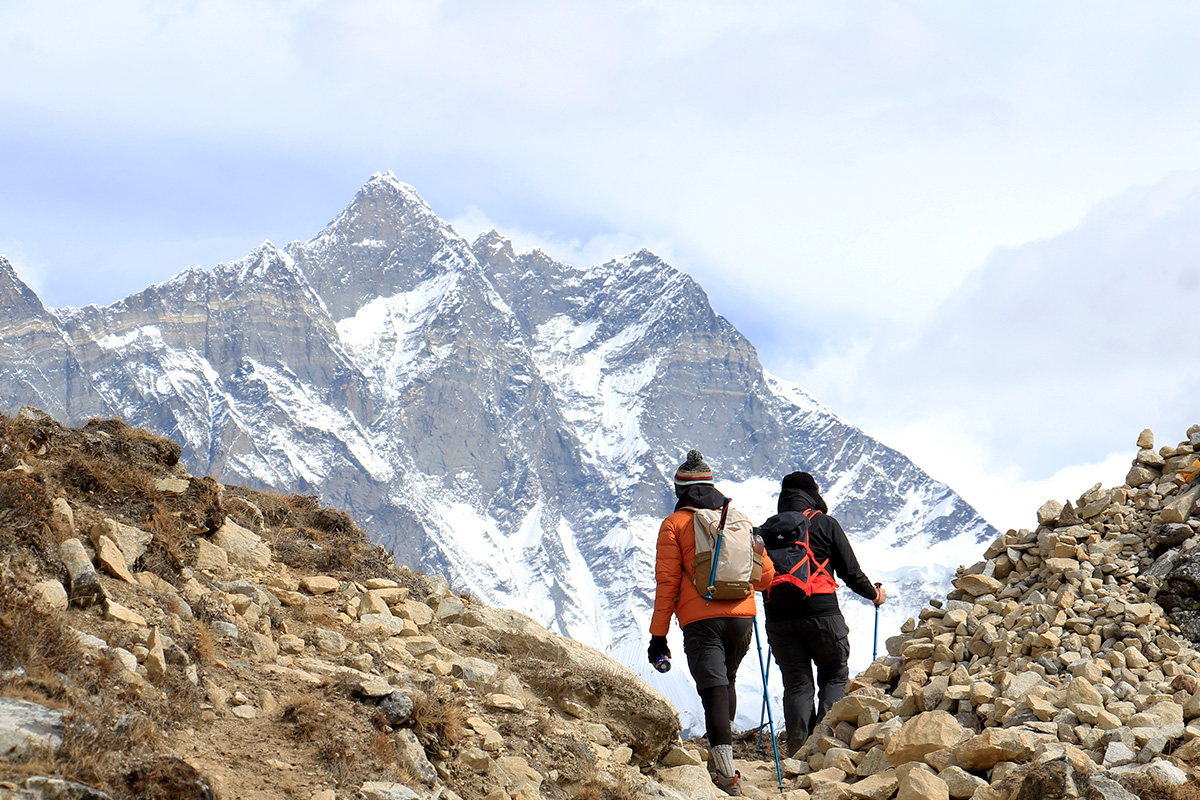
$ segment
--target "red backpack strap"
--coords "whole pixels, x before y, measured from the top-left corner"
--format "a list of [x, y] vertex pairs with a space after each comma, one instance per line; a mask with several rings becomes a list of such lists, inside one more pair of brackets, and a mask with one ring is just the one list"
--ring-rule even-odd
[[[814, 567], [810, 573], [810, 580], [818, 574], [823, 574], [832, 582], [836, 585], [836, 581], [827, 568], [832, 557], [828, 557], [824, 562], [817, 562], [814, 554], [810, 545], [806, 541], [806, 548], [810, 556], [810, 560]], [[813, 517], [818, 514], [823, 513], [815, 507], [810, 507], [802, 512], [805, 518], [811, 523]], [[811, 528], [806, 533], [811, 532]]]

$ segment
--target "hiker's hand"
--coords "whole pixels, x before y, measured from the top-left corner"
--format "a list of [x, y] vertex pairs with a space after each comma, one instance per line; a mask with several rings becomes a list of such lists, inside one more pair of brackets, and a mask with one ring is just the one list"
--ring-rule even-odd
[[874, 602], [874, 604], [877, 608], [885, 603], [887, 596], [886, 590], [882, 586], [881, 584], [876, 584], [876, 596]]
[[662, 655], [671, 656], [670, 651], [665, 636], [657, 636], [651, 635], [647, 653], [648, 657], [648, 661], [652, 664]]

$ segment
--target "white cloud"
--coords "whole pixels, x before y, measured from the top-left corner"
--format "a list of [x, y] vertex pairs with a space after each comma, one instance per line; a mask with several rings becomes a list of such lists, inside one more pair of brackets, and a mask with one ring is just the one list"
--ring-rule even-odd
[[977, 427], [968, 415], [948, 409], [931, 409], [929, 414], [899, 427], [870, 431], [890, 446], [902, 452], [935, 478], [948, 484], [998, 530], [1036, 528], [1036, 510], [1049, 499], [1077, 503], [1079, 497], [1098, 483], [1107, 488], [1122, 485], [1138, 448], [1135, 444], [1138, 431], [1133, 432], [1124, 451], [1113, 452], [1094, 462], [1073, 461], [1042, 477], [1031, 477], [1030, 471], [978, 437]]
[[905, 336], [882, 333], [847, 352], [831, 350], [814, 362], [801, 381], [827, 404], [908, 455], [975, 504], [996, 525], [1015, 527], [1020, 522], [1013, 508], [1024, 502], [1028, 517], [1045, 498], [1073, 499], [1097, 481], [1112, 485], [1123, 482], [1139, 431], [1148, 426], [1158, 434], [1160, 445], [1181, 442], [1197, 416], [1192, 400], [1200, 391], [1200, 378], [1188, 332], [1190, 311], [1200, 300], [1200, 173], [1179, 173], [1154, 186], [1133, 189], [1099, 204], [1077, 229], [1053, 238], [998, 252], [926, 322]]

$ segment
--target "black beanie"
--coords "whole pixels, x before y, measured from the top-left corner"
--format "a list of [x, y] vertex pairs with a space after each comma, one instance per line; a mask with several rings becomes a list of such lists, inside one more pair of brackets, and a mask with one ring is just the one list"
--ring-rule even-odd
[[808, 494], [815, 503], [815, 507], [823, 513], [828, 513], [828, 506], [820, 494], [815, 480], [812, 475], [806, 472], [794, 472], [789, 474], [782, 479], [782, 490], [799, 490]]
[[806, 472], [794, 472], [789, 474], [782, 479], [782, 488], [787, 489], [799, 489], [814, 494], [818, 493], [818, 487], [816, 482], [812, 475]]

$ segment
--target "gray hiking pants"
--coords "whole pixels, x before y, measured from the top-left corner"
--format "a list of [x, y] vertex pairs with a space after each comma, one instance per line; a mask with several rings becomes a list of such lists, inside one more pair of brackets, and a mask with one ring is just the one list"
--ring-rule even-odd
[[732, 721], [736, 714], [737, 701], [735, 683], [737, 669], [749, 648], [753, 627], [753, 619], [723, 617], [699, 620], [682, 626], [685, 654], [704, 708], [707, 736], [710, 746], [732, 743]]

